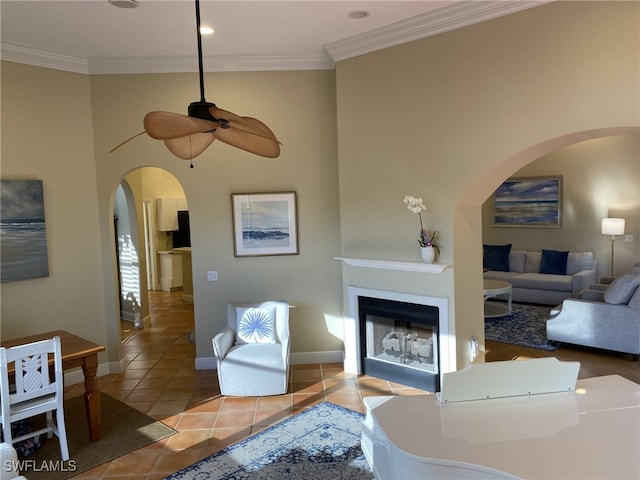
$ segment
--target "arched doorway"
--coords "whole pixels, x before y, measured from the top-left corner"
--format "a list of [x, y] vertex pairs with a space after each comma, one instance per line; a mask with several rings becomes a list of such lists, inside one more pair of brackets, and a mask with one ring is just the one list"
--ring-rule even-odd
[[477, 295], [455, 295], [457, 361], [458, 368], [463, 368], [472, 362], [470, 341], [474, 336], [478, 339], [480, 346], [478, 361], [484, 361], [484, 320], [482, 316], [482, 275], [477, 274], [482, 265], [482, 205], [502, 182], [530, 163], [552, 152], [587, 140], [618, 135], [640, 135], [640, 127], [612, 127], [572, 133], [545, 141], [525, 149], [497, 164], [476, 181], [458, 201], [454, 206], [453, 216], [454, 220], [454, 243], [456, 272], [454, 282], [456, 292], [477, 292]]
[[141, 278], [140, 249], [144, 244], [139, 241], [137, 225], [137, 218], [134, 195], [127, 181], [123, 179], [116, 191], [114, 201], [114, 218], [115, 248], [119, 293], [120, 315], [123, 333], [129, 332], [135, 326], [142, 327], [142, 300], [141, 293], [142, 285]]
[[[114, 253], [117, 266], [117, 279], [121, 326], [121, 340], [125, 339], [136, 328], [143, 328], [149, 320], [149, 292], [156, 290], [178, 291], [185, 287], [183, 297], [193, 302], [193, 294], [190, 263], [190, 241], [189, 222], [184, 220], [185, 213], [188, 219], [188, 206], [185, 193], [181, 185], [173, 175], [160, 168], [142, 166], [125, 175], [116, 189], [114, 200], [114, 226], [115, 238]], [[188, 255], [188, 262], [182, 260]], [[186, 263], [188, 268], [182, 267]]]

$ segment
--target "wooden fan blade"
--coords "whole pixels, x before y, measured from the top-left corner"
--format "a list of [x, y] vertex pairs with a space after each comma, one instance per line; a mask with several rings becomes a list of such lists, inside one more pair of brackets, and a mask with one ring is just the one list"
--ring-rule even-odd
[[195, 134], [179, 138], [165, 140], [164, 143], [171, 153], [180, 158], [186, 160], [190, 160], [201, 154], [215, 139], [214, 135], [210, 133], [197, 133]]
[[209, 120], [205, 120], [198, 118], [185, 115], [168, 112], [154, 111], [145, 115], [143, 123], [146, 133], [154, 139], [163, 140], [176, 139], [198, 133], [205, 133], [219, 127], [219, 123]]
[[245, 120], [252, 124], [257, 128], [261, 130], [268, 138], [275, 141], [279, 144], [282, 144], [277, 139], [275, 135], [269, 127], [265, 124], [259, 120], [251, 117], [241, 117]]
[[279, 156], [281, 142], [279, 142], [269, 127], [261, 121], [251, 117], [242, 117], [247, 121], [253, 124], [257, 128], [261, 129], [269, 138], [265, 137], [259, 140], [261, 152], [253, 152], [266, 157], [275, 158]]
[[214, 107], [210, 107], [210, 113], [220, 122], [221, 126], [213, 133], [216, 138], [232, 146], [263, 156], [270, 158], [278, 157], [280, 153], [280, 144], [274, 134], [263, 122], [251, 117], [242, 117], [227, 111]]
[[212, 134], [218, 139], [223, 142], [246, 151], [266, 157], [273, 158], [278, 157], [280, 152], [280, 146], [278, 142], [267, 138], [261, 135], [256, 135], [245, 132], [237, 128], [226, 128], [228, 129], [219, 128]]
[[229, 129], [233, 128], [255, 135], [261, 136], [279, 143], [272, 131], [263, 123], [256, 119], [249, 117], [242, 117], [231, 112], [215, 107], [211, 107], [209, 110], [213, 117], [219, 120], [222, 129]]
[[117, 149], [124, 145], [130, 141], [146, 133], [147, 132], [143, 131], [127, 139], [116, 146], [109, 151], [109, 153], [111, 153]]

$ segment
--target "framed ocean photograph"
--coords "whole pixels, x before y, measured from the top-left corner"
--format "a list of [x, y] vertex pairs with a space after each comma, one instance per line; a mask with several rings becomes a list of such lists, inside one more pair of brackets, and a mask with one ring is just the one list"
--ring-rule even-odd
[[0, 180], [0, 279], [2, 283], [49, 276], [43, 189], [43, 184], [41, 180]]
[[282, 193], [266, 193], [232, 194], [234, 245], [234, 253], [236, 257], [249, 256], [284, 255], [298, 255], [297, 215], [296, 192], [284, 192]]
[[506, 180], [493, 194], [492, 226], [558, 228], [562, 228], [562, 176], [542, 176], [538, 177], [517, 177]]

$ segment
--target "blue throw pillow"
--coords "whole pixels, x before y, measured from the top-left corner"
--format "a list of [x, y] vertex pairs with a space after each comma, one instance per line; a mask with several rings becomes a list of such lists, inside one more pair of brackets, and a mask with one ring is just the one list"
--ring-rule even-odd
[[509, 271], [509, 255], [511, 250], [512, 244], [506, 245], [483, 245], [483, 268], [498, 271]]
[[567, 269], [568, 251], [564, 251], [548, 250], [542, 249], [540, 268], [540, 273], [547, 274], [566, 275]]

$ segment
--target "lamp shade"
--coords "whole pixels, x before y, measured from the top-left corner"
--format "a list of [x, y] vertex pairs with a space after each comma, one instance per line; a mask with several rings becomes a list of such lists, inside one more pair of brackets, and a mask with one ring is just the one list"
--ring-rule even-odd
[[625, 230], [625, 218], [603, 218], [602, 221], [601, 233], [609, 235], [623, 235]]

